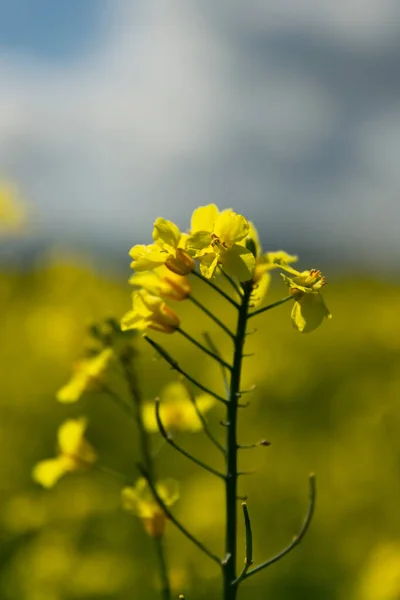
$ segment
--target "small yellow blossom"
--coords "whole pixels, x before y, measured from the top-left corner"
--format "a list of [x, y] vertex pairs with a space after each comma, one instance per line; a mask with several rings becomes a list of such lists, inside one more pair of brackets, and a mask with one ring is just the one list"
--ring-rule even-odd
[[0, 233], [15, 233], [20, 231], [25, 223], [26, 219], [26, 211], [24, 206], [18, 197], [16, 191], [12, 186], [4, 184], [0, 184]]
[[[122, 491], [122, 504], [123, 508], [141, 518], [148, 534], [153, 537], [160, 537], [164, 534], [166, 522], [166, 516], [156, 500], [148, 483], [145, 478], [139, 478], [134, 487], [125, 487]], [[157, 482], [155, 486], [157, 493], [166, 506], [170, 506], [178, 500], [179, 496], [178, 486], [177, 482], [171, 479], [168, 479]]]
[[295, 270], [287, 265], [280, 266], [295, 277], [289, 277], [283, 274], [281, 276], [290, 289], [291, 294], [295, 300], [291, 315], [293, 325], [300, 333], [307, 333], [312, 331], [320, 325], [325, 318], [330, 319], [332, 316], [329, 311], [320, 292], [321, 288], [326, 284], [326, 279], [319, 270], [314, 269], [301, 272]]
[[192, 271], [195, 265], [192, 258], [185, 249], [186, 235], [181, 233], [176, 225], [170, 221], [158, 217], [154, 223], [153, 236], [154, 243], [149, 245], [135, 245], [130, 251], [130, 255], [133, 260], [131, 266], [136, 272], [151, 270], [161, 265], [165, 265], [171, 271], [179, 275], [186, 275]]
[[190, 293], [191, 287], [186, 276], [179, 275], [173, 272], [163, 265], [152, 271], [148, 271], [136, 273], [129, 278], [129, 283], [137, 287], [143, 288], [153, 295], [168, 299], [179, 301], [184, 300]]
[[108, 348], [91, 358], [85, 359], [77, 363], [74, 374], [68, 383], [59, 390], [56, 397], [59, 402], [66, 403], [72, 403], [78, 401], [86, 391], [95, 387], [101, 379], [103, 375], [114, 355], [113, 350]]
[[186, 248], [190, 254], [199, 260], [201, 273], [208, 278], [212, 278], [218, 267], [222, 267], [228, 275], [236, 277], [243, 282], [251, 279], [255, 266], [255, 255], [240, 242], [249, 234], [249, 223], [244, 217], [229, 209], [220, 212], [215, 204], [199, 207], [193, 212], [191, 223], [191, 232], [186, 241]]
[[53, 487], [62, 476], [69, 472], [84, 470], [88, 468], [97, 460], [97, 456], [93, 448], [84, 437], [85, 432], [87, 425], [87, 420], [84, 418], [66, 420], [60, 427], [58, 431], [58, 457], [39, 462], [34, 468], [32, 473], [33, 479], [44, 487], [49, 488]]
[[143, 331], [148, 328], [167, 333], [173, 333], [179, 327], [180, 323], [179, 318], [171, 308], [169, 308], [161, 298], [153, 295], [143, 289], [133, 292], [132, 297], [133, 308], [122, 317], [121, 324], [122, 331], [133, 329]]
[[[215, 401], [213, 397], [207, 394], [201, 394], [191, 399], [188, 389], [182, 382], [178, 381], [169, 383], [163, 390], [160, 396], [160, 415], [162, 423], [167, 431], [180, 430], [184, 430], [193, 432], [200, 431], [203, 427], [202, 423], [197, 413], [194, 403], [195, 402], [199, 411], [203, 415], [215, 405]], [[156, 432], [159, 430], [156, 418], [155, 407], [154, 402], [145, 402], [141, 411], [145, 429], [150, 432]]]

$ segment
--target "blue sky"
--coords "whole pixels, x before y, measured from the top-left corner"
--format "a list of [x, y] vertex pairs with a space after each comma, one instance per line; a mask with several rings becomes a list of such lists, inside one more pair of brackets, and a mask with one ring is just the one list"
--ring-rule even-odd
[[38, 238], [124, 249], [136, 242], [147, 242], [153, 220], [160, 214], [186, 228], [193, 207], [211, 202], [243, 212], [260, 226], [267, 246], [285, 245], [291, 253], [303, 247], [345, 260], [394, 265], [399, 250], [400, 176], [398, 161], [400, 150], [400, 4], [395, 0], [247, 0], [69, 0], [2, 0], [0, 10], [0, 175], [17, 183], [32, 208], [33, 227]]
[[29, 57], [33, 60], [38, 60], [55, 62], [78, 59], [90, 42], [92, 37], [101, 26], [102, 0], [1, 0], [0, 5], [0, 53], [11, 52]]

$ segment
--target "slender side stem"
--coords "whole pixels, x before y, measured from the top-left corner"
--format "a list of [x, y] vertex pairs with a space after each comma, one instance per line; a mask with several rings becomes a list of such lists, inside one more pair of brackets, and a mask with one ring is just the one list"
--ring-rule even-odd
[[249, 304], [252, 287], [251, 281], [243, 284], [243, 296], [239, 311], [236, 330], [233, 366], [230, 383], [229, 402], [227, 408], [227, 418], [226, 422], [227, 434], [226, 442], [227, 452], [226, 497], [226, 533], [225, 548], [226, 558], [223, 565], [224, 585], [224, 591], [223, 600], [236, 600], [237, 586], [232, 585], [236, 579], [237, 531], [237, 509], [236, 505], [237, 495], [238, 462], [237, 426], [238, 399], [240, 395], [240, 386], [243, 349], [245, 338]]
[[[133, 364], [135, 352], [132, 348], [128, 348], [120, 357], [121, 362], [131, 395], [132, 399], [133, 415], [137, 424], [141, 454], [149, 479], [153, 480], [154, 474], [153, 462], [149, 440], [143, 421], [142, 414], [142, 397]], [[154, 540], [161, 579], [161, 594], [162, 600], [171, 600], [171, 592], [165, 555], [164, 550], [162, 537], [155, 537]]]
[[100, 390], [109, 395], [118, 406], [128, 415], [136, 420], [135, 416], [134, 411], [131, 405], [126, 403], [118, 394], [114, 392], [111, 388], [104, 384], [101, 384]]
[[[205, 332], [203, 335], [207, 344], [208, 344], [211, 349], [215, 354], [220, 355], [220, 351], [216, 345], [213, 341], [209, 333]], [[229, 397], [229, 383], [227, 373], [223, 365], [221, 365], [221, 369], [222, 377], [224, 383], [224, 387], [226, 395], [226, 397]]]
[[223, 297], [232, 305], [237, 309], [239, 309], [240, 305], [234, 300], [225, 292], [210, 280], [204, 277], [199, 273], [195, 271], [191, 273], [200, 279], [210, 287], [220, 294]]
[[210, 430], [206, 419], [201, 411], [198, 406], [196, 399], [189, 389], [187, 389], [190, 400], [192, 403], [198, 417], [201, 422], [203, 429], [204, 433], [219, 451], [225, 456], [226, 454], [225, 449], [222, 445], [214, 436]]
[[160, 433], [165, 441], [170, 445], [176, 450], [187, 458], [196, 464], [212, 474], [220, 478], [225, 479], [224, 475], [195, 457], [188, 452], [176, 443], [172, 438], [166, 431], [161, 419], [160, 410], [160, 401], [156, 400], [155, 404], [156, 418], [157, 423]]
[[309, 477], [309, 503], [307, 513], [300, 531], [293, 539], [291, 543], [283, 550], [275, 556], [254, 568], [246, 573], [244, 579], [268, 567], [274, 563], [280, 560], [290, 552], [298, 545], [299, 545], [306, 533], [310, 525], [313, 515], [315, 506], [316, 494], [315, 474], [311, 474]]
[[166, 564], [165, 552], [164, 545], [162, 537], [155, 537], [154, 540], [155, 551], [157, 555], [160, 568], [160, 593], [162, 600], [170, 600], [171, 596], [170, 586]]
[[238, 578], [234, 581], [232, 585], [238, 586], [240, 582], [244, 579], [246, 574], [253, 563], [253, 558], [252, 533], [251, 524], [246, 502], [243, 502], [242, 504], [244, 520], [245, 524], [245, 556], [244, 565], [241, 573]]
[[174, 516], [164, 502], [158, 493], [146, 470], [139, 465], [137, 465], [139, 470], [148, 483], [151, 490], [156, 500], [166, 516], [181, 532], [184, 535], [194, 544], [200, 549], [211, 559], [219, 565], [221, 564], [220, 558], [211, 551], [186, 529]]
[[192, 295], [189, 295], [188, 298], [189, 299], [201, 310], [211, 319], [222, 329], [228, 334], [231, 339], [234, 339], [234, 335], [229, 329], [213, 312], [208, 309]]
[[286, 297], [262, 308], [255, 311], [249, 314], [248, 318], [251, 318], [265, 312], [291, 300], [293, 300], [293, 296], [290, 295]]
[[219, 354], [215, 354], [210, 350], [199, 342], [189, 334], [180, 328], [177, 328], [177, 331], [184, 337], [194, 345], [217, 362], [227, 369], [231, 370], [232, 367], [226, 362], [223, 360]]
[[135, 372], [132, 364], [135, 353], [133, 349], [129, 348], [120, 357], [121, 363], [131, 396], [132, 400], [132, 406], [134, 417], [136, 421], [139, 435], [140, 452], [147, 471], [148, 471], [151, 477], [153, 477], [153, 466], [151, 456], [151, 451], [148, 437], [142, 419], [142, 398]]
[[242, 298], [243, 294], [242, 292], [234, 280], [221, 268], [220, 271], [221, 273], [229, 283], [235, 291], [239, 297], [240, 298]]
[[228, 403], [226, 399], [220, 396], [196, 380], [182, 369], [179, 365], [176, 360], [171, 357], [159, 344], [152, 339], [147, 336], [148, 335], [143, 335], [143, 337], [160, 355], [170, 366], [184, 377], [194, 385], [217, 400], [227, 405]]

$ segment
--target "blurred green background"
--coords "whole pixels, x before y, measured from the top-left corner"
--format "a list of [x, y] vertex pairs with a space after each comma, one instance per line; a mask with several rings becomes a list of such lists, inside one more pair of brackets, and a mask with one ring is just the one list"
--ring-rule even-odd
[[[248, 337], [246, 350], [256, 355], [246, 358], [243, 387], [258, 386], [247, 398], [251, 404], [240, 411], [240, 439], [244, 444], [267, 438], [272, 446], [242, 451], [240, 468], [254, 470], [254, 474], [241, 478], [240, 492], [247, 495], [253, 525], [255, 562], [265, 560], [287, 544], [300, 527], [307, 504], [307, 477], [312, 470], [317, 474], [318, 492], [316, 516], [303, 543], [290, 556], [242, 584], [240, 599], [396, 600], [400, 599], [400, 411], [400, 288], [388, 282], [327, 274], [329, 282], [323, 293], [334, 318], [309, 335], [298, 334], [290, 324], [290, 306], [284, 305], [249, 322], [258, 329]], [[133, 598], [157, 599], [157, 578], [152, 541], [145, 533], [140, 520], [120, 509], [120, 483], [98, 471], [66, 476], [52, 491], [45, 491], [31, 481], [30, 471], [35, 462], [54, 455], [57, 425], [70, 416], [84, 414], [89, 417], [88, 439], [96, 446], [102, 464], [136, 478], [137, 438], [134, 425], [107, 396], [91, 391], [76, 405], [67, 406], [56, 403], [55, 392], [69, 379], [73, 362], [83, 353], [89, 324], [110, 316], [120, 317], [129, 307], [130, 289], [124, 278], [100, 274], [87, 259], [56, 251], [44, 254], [30, 270], [4, 269], [0, 275], [1, 347], [0, 406], [0, 536], [0, 597], [5, 600], [127, 600]], [[174, 507], [175, 514], [217, 553], [223, 554], [223, 489], [221, 483], [166, 447], [157, 455], [158, 476], [179, 479], [182, 497]], [[184, 593], [188, 600], [219, 598], [220, 572], [169, 523], [166, 538], [169, 566], [175, 594]], [[204, 384], [221, 389], [219, 369], [179, 336], [155, 334], [155, 338]], [[165, 384], [176, 379], [174, 372], [141, 341], [141, 356], [137, 365], [145, 398], [154, 398]], [[229, 341], [188, 302], [174, 303], [185, 329], [199, 337], [207, 329], [224, 353], [229, 352]], [[216, 467], [221, 459], [202, 433], [179, 433], [177, 441]], [[194, 287], [196, 296], [228, 321], [234, 318], [221, 300], [200, 283]], [[223, 436], [221, 407], [215, 407], [207, 416], [215, 434]], [[278, 276], [268, 298], [271, 302], [287, 293]], [[161, 442], [155, 434], [154, 448]], [[244, 545], [239, 539], [239, 557]]]

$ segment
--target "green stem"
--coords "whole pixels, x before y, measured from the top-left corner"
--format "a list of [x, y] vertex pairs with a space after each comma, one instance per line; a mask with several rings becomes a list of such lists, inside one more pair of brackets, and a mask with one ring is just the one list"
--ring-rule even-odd
[[227, 405], [227, 400], [202, 384], [181, 368], [175, 359], [174, 359], [166, 352], [162, 346], [161, 346], [151, 338], [150, 339], [147, 335], [143, 335], [143, 339], [150, 344], [171, 367], [171, 368], [175, 370], [182, 375], [182, 376], [204, 392], [210, 395], [223, 404]]
[[293, 300], [293, 296], [289, 295], [290, 296], [284, 297], [284, 298], [264, 307], [253, 312], [249, 314], [248, 318], [251, 318], [260, 314], [276, 307], [291, 300]]
[[191, 273], [200, 279], [210, 287], [217, 292], [226, 300], [232, 305], [236, 308], [239, 309], [240, 305], [234, 300], [225, 292], [210, 280], [204, 277], [199, 273], [195, 271]]
[[229, 329], [213, 312], [208, 309], [192, 295], [189, 295], [188, 298], [189, 299], [201, 310], [221, 328], [232, 339], [234, 338], [234, 335]]
[[171, 600], [171, 593], [166, 563], [164, 547], [163, 538], [161, 537], [155, 537], [154, 540], [155, 545], [155, 549], [158, 559], [161, 580], [160, 593], [162, 600]]
[[[136, 422], [139, 435], [139, 441], [142, 459], [149, 479], [154, 480], [154, 467], [148, 435], [145, 428], [142, 415], [142, 405], [143, 403], [140, 389], [133, 365], [133, 361], [135, 352], [132, 348], [128, 348], [120, 357], [121, 362], [132, 399], [133, 411]], [[157, 556], [159, 570], [161, 578], [161, 587], [160, 591], [162, 600], [171, 600], [171, 592], [167, 568], [166, 560], [164, 552], [162, 537], [156, 537], [154, 540]]]
[[189, 334], [180, 328], [180, 327], [176, 330], [184, 337], [194, 345], [216, 361], [220, 364], [225, 368], [231, 370], [232, 367], [221, 358], [220, 355], [214, 353], [206, 347], [199, 342]]
[[225, 479], [224, 475], [191, 454], [175, 442], [165, 429], [164, 425], [162, 422], [160, 412], [160, 400], [156, 399], [155, 403], [156, 419], [159, 431], [164, 440], [176, 450], [184, 456], [205, 470], [216, 476], [220, 478]]
[[245, 338], [249, 304], [252, 287], [251, 281], [243, 284], [243, 296], [239, 311], [234, 346], [234, 354], [233, 367], [231, 375], [226, 425], [227, 431], [226, 445], [227, 451], [226, 494], [226, 525], [225, 558], [223, 562], [224, 588], [223, 600], [236, 600], [237, 586], [232, 584], [236, 581], [237, 533], [237, 494], [238, 462], [237, 423], [238, 401], [240, 394], [240, 386], [243, 350]]
[[242, 298], [243, 294], [242, 292], [232, 277], [229, 276], [224, 270], [225, 269], [220, 268], [220, 272], [225, 278], [232, 287], [236, 293], [239, 297], [240, 298]]

